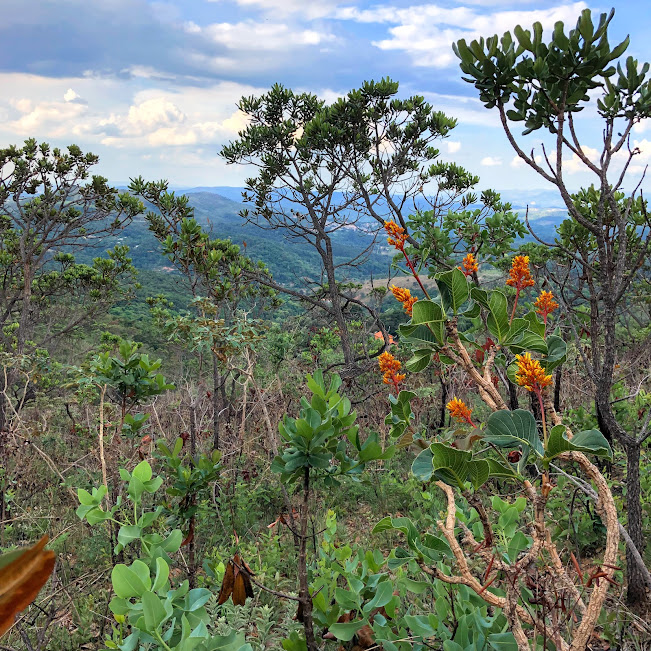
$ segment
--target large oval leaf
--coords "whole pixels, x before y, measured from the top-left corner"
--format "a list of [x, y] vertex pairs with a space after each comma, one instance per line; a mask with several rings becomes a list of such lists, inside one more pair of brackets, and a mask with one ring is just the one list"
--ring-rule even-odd
[[539, 437], [536, 422], [532, 414], [527, 411], [519, 409], [512, 411], [502, 410], [494, 413], [488, 418], [484, 440], [500, 447], [515, 447], [521, 445], [525, 446], [541, 458], [546, 454]]
[[576, 451], [595, 455], [601, 457], [612, 458], [612, 451], [610, 445], [600, 431], [593, 429], [580, 432], [576, 434], [570, 439], [566, 438], [566, 428], [560, 424], [552, 428], [547, 444], [547, 448], [544, 460], [548, 461], [566, 451]]

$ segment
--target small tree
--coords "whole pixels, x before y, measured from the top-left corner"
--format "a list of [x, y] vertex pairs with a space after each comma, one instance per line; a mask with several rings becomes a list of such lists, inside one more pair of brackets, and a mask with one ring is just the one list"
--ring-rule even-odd
[[[511, 33], [467, 43], [462, 39], [453, 46], [467, 81], [474, 84], [486, 108], [497, 108], [507, 138], [520, 159], [558, 189], [572, 221], [563, 225], [560, 239], [549, 245], [561, 251], [576, 269], [574, 278], [586, 278], [581, 298], [590, 308], [590, 357], [583, 350], [583, 343], [576, 337], [586, 373], [592, 383], [601, 429], [607, 437], [620, 443], [627, 454], [627, 515], [630, 538], [639, 551], [644, 546], [640, 498], [639, 463], [641, 445], [650, 434], [647, 420], [637, 433], [628, 433], [618, 421], [612, 408], [611, 395], [618, 356], [617, 326], [631, 288], [651, 249], [651, 222], [638, 196], [641, 180], [625, 195], [625, 181], [630, 178], [630, 164], [641, 151], [630, 142], [633, 126], [651, 115], [651, 81], [645, 80], [650, 64], [639, 65], [632, 56], [614, 66], [630, 44], [628, 38], [613, 48], [608, 41], [608, 28], [615, 11], [602, 15], [595, 27], [589, 10], [583, 10], [575, 28], [566, 35], [562, 21], [556, 23], [551, 40], [544, 43], [541, 23], [534, 23], [532, 32], [517, 25]], [[601, 153], [593, 158], [578, 134], [577, 114], [589, 105], [595, 90], [599, 92], [596, 109], [603, 122]], [[573, 197], [567, 185], [564, 166], [569, 154], [595, 176], [596, 187]], [[646, 600], [643, 569], [636, 563], [632, 549], [627, 549], [628, 598], [632, 603]], [[542, 158], [538, 158], [513, 132], [513, 123], [524, 123], [523, 136], [541, 130], [550, 133], [555, 153], [542, 144]]]
[[360, 440], [359, 427], [355, 425], [356, 413], [351, 411], [351, 401], [337, 393], [342, 383], [340, 376], [333, 375], [327, 388], [322, 371], [317, 370], [313, 376], [307, 376], [307, 384], [313, 395], [309, 402], [306, 397], [301, 399], [301, 413], [298, 419], [286, 417], [279, 427], [284, 446], [270, 468], [280, 474], [280, 481], [287, 486], [296, 485], [301, 495], [301, 503], [297, 519], [290, 510], [288, 516], [293, 533], [298, 539], [299, 619], [303, 622], [307, 651], [317, 651], [318, 647], [315, 637], [313, 623], [313, 596], [309, 590], [308, 563], [307, 557], [308, 541], [315, 533], [309, 533], [310, 511], [313, 507], [314, 485], [320, 479], [329, 489], [338, 486], [340, 477], [346, 475], [356, 475], [362, 472], [366, 464], [372, 461], [391, 458], [396, 450], [392, 446], [383, 451], [376, 433], [369, 435], [365, 441]]
[[[254, 281], [254, 279], [272, 279], [264, 263], [254, 261], [240, 251], [240, 247], [227, 240], [211, 237], [196, 220], [187, 196], [169, 193], [167, 181], [146, 182], [140, 177], [131, 181], [130, 190], [148, 202], [156, 210], [147, 212], [146, 217], [151, 231], [163, 246], [163, 253], [183, 276], [194, 298], [191, 315], [174, 315], [164, 301], [151, 301], [156, 320], [170, 339], [178, 341], [199, 354], [208, 351], [212, 360], [213, 448], [220, 449], [220, 412], [231, 408], [224, 388], [231, 369], [228, 361], [254, 342], [256, 324], [239, 318], [236, 313], [239, 305], [256, 306], [260, 312], [266, 304], [276, 305], [274, 291]], [[194, 405], [191, 405], [191, 431], [194, 420]]]
[[[50, 345], [53, 340], [72, 331], [91, 316], [97, 314], [126, 292], [124, 280], [133, 281], [135, 271], [127, 255], [128, 247], [117, 246], [104, 258], [97, 258], [89, 265], [76, 263], [74, 252], [82, 247], [86, 248], [113, 234], [144, 209], [141, 202], [127, 193], [118, 193], [102, 176], [90, 176], [90, 169], [99, 161], [96, 155], [83, 153], [76, 145], [69, 146], [66, 152], [29, 138], [22, 148], [11, 146], [0, 150], [0, 349], [22, 355]], [[0, 432], [5, 426], [4, 401], [0, 398]], [[38, 328], [39, 324], [45, 325], [46, 315], [53, 319], [48, 327]], [[10, 373], [6, 390], [10, 388], [13, 380]]]

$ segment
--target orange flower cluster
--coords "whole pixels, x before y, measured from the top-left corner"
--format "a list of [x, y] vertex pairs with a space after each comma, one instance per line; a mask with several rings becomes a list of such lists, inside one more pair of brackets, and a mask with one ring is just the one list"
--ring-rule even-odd
[[383, 380], [385, 384], [393, 384], [395, 389], [398, 390], [398, 386], [401, 381], [405, 379], [405, 374], [400, 374], [401, 362], [395, 358], [392, 354], [385, 350], [379, 357], [379, 367], [384, 376]]
[[404, 246], [407, 239], [407, 235], [404, 228], [398, 225], [392, 220], [390, 221], [385, 221], [384, 226], [385, 230], [389, 236], [386, 241], [398, 250], [404, 252]]
[[418, 298], [411, 295], [410, 290], [405, 288], [401, 288], [394, 285], [393, 284], [390, 288], [394, 296], [398, 301], [402, 303], [406, 313], [410, 316], [412, 315], [413, 306], [415, 302], [417, 302]]
[[536, 308], [536, 312], [543, 317], [546, 324], [547, 318], [549, 314], [559, 307], [559, 304], [554, 300], [552, 292], [546, 291], [543, 290], [534, 303], [534, 307]]
[[532, 359], [531, 355], [527, 352], [522, 355], [516, 355], [516, 361], [518, 368], [516, 375], [516, 379], [517, 383], [528, 391], [540, 395], [544, 387], [549, 386], [552, 382], [552, 375], [546, 375], [539, 361]]
[[533, 286], [535, 282], [531, 276], [529, 268], [529, 257], [520, 255], [514, 258], [508, 279], [507, 279], [506, 284], [515, 288], [519, 291], [529, 286]]
[[463, 258], [462, 266], [457, 267], [462, 271], [466, 277], [470, 276], [478, 271], [478, 263], [473, 253], [469, 253]]
[[472, 410], [461, 400], [455, 397], [446, 405], [452, 417], [460, 421], [464, 421], [476, 428], [476, 425], [472, 422], [471, 417]]

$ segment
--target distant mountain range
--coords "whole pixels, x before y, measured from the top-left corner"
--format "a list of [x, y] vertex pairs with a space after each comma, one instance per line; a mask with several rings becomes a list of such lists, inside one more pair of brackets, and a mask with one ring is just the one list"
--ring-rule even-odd
[[[228, 239], [242, 247], [251, 258], [265, 262], [276, 279], [281, 283], [298, 286], [303, 278], [314, 278], [320, 268], [319, 256], [310, 245], [299, 239], [287, 239], [282, 230], [267, 230], [246, 222], [238, 214], [245, 207], [242, 203], [242, 188], [223, 186], [216, 187], [170, 188], [179, 193], [187, 194], [197, 219], [214, 237]], [[507, 190], [502, 193], [502, 198], [512, 203], [513, 209], [523, 216], [528, 204], [530, 220], [538, 236], [553, 240], [555, 228], [565, 216], [566, 212], [558, 195], [550, 190], [535, 190], [531, 191]], [[161, 272], [172, 272], [162, 254], [158, 243], [148, 229], [144, 217], [139, 217], [117, 237], [117, 242], [130, 245], [134, 263], [139, 269]], [[356, 257], [372, 243], [372, 237], [356, 229], [342, 229], [334, 235], [338, 254], [336, 260], [339, 264]], [[390, 252], [383, 246], [375, 248], [362, 267], [349, 270], [350, 279], [364, 281], [371, 273], [377, 277], [386, 277], [391, 260]], [[115, 245], [114, 241], [105, 243], [109, 247]]]

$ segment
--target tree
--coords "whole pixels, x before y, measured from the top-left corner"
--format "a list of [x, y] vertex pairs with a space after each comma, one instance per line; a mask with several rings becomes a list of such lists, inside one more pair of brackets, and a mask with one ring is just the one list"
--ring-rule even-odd
[[[240, 251], [240, 247], [227, 240], [211, 237], [196, 220], [187, 196], [169, 193], [167, 181], [146, 182], [140, 177], [131, 181], [130, 190], [154, 207], [156, 211], [148, 211], [146, 215], [150, 230], [163, 246], [163, 253], [183, 276], [194, 298], [191, 315], [176, 315], [161, 301], [153, 301], [155, 318], [169, 338], [181, 342], [193, 351], [209, 353], [212, 359], [213, 373], [212, 399], [213, 403], [213, 448], [220, 449], [220, 415], [226, 408], [230, 413], [230, 403], [227, 399], [225, 385], [231, 369], [227, 363], [256, 339], [255, 323], [238, 317], [237, 310], [242, 303], [251, 306], [256, 302], [258, 311], [266, 304], [275, 305], [275, 292], [253, 280], [257, 278], [272, 279], [264, 263], [254, 261]], [[190, 407], [192, 446], [194, 446], [194, 403]]]
[[[348, 323], [350, 307], [365, 310], [386, 335], [377, 310], [358, 300], [346, 286], [347, 271], [363, 262], [385, 222], [395, 221], [404, 227], [414, 212], [420, 216], [421, 223], [432, 226], [453, 208], [470, 208], [477, 198], [473, 193], [461, 199], [480, 180], [459, 166], [441, 161], [434, 142], [447, 137], [457, 122], [436, 110], [421, 97], [397, 98], [398, 83], [387, 78], [378, 82], [370, 81], [329, 105], [310, 94], [297, 94], [278, 85], [261, 97], [242, 98], [238, 106], [249, 118], [249, 124], [237, 140], [222, 149], [221, 154], [230, 163], [243, 163], [259, 168], [258, 177], [247, 179], [244, 199], [254, 207], [242, 215], [262, 228], [283, 229], [289, 241], [305, 240], [315, 248], [321, 259], [321, 278], [311, 280], [309, 292], [278, 286], [279, 291], [285, 291], [308, 303], [320, 307], [337, 324], [346, 368], [341, 375], [355, 374], [366, 369], [354, 368], [366, 356], [357, 354], [352, 344]], [[338, 238], [346, 228], [368, 233], [367, 246], [352, 258], [338, 258]], [[467, 216], [467, 222], [481, 222], [494, 212], [506, 209], [493, 192], [482, 195], [483, 207]], [[423, 260], [426, 264], [439, 262], [431, 248]]]
[[[11, 146], [0, 150], [0, 349], [20, 356], [49, 345], [55, 339], [72, 331], [90, 317], [98, 313], [128, 291], [122, 283], [133, 280], [135, 272], [127, 255], [128, 247], [117, 246], [104, 258], [95, 258], [91, 264], [78, 264], [73, 253], [81, 247], [88, 247], [115, 233], [143, 209], [142, 203], [128, 193], [120, 193], [101, 176], [90, 176], [90, 170], [98, 161], [98, 157], [90, 153], [85, 154], [75, 145], [69, 146], [66, 152], [29, 138], [22, 148]], [[5, 428], [4, 401], [0, 398], [0, 432]], [[10, 374], [5, 391], [10, 390], [13, 379]], [[45, 324], [48, 316], [53, 318], [53, 323]]]
[[[541, 23], [534, 23], [532, 32], [518, 26], [498, 39], [497, 35], [468, 44], [462, 39], [453, 46], [467, 81], [474, 84], [486, 108], [497, 108], [507, 138], [520, 159], [558, 189], [570, 216], [553, 246], [572, 261], [577, 278], [585, 279], [579, 291], [590, 311], [590, 356], [577, 336], [584, 368], [594, 388], [594, 398], [603, 433], [621, 444], [627, 454], [627, 517], [630, 536], [637, 549], [643, 549], [639, 472], [640, 449], [649, 434], [647, 420], [637, 433], [627, 432], [614, 414], [611, 399], [618, 354], [617, 326], [631, 288], [647, 259], [651, 246], [651, 226], [644, 203], [638, 198], [641, 180], [624, 196], [625, 180], [630, 179], [630, 164], [641, 151], [629, 142], [634, 125], [651, 115], [651, 82], [645, 80], [650, 64], [639, 65], [632, 56], [614, 66], [630, 44], [628, 37], [614, 48], [609, 45], [607, 31], [615, 11], [602, 15], [595, 27], [589, 10], [583, 10], [575, 28], [566, 35], [563, 23], [556, 23], [551, 41], [544, 43]], [[590, 157], [585, 142], [578, 135], [577, 115], [590, 104], [595, 91], [599, 92], [596, 109], [603, 122], [601, 150], [598, 158]], [[596, 178], [596, 187], [573, 197], [566, 182], [564, 163], [568, 154], [576, 158]], [[637, 603], [646, 599], [643, 572], [627, 548], [628, 600]], [[513, 123], [524, 123], [523, 136], [542, 130], [550, 133], [555, 151], [550, 153], [543, 143], [541, 159], [513, 133]]]

